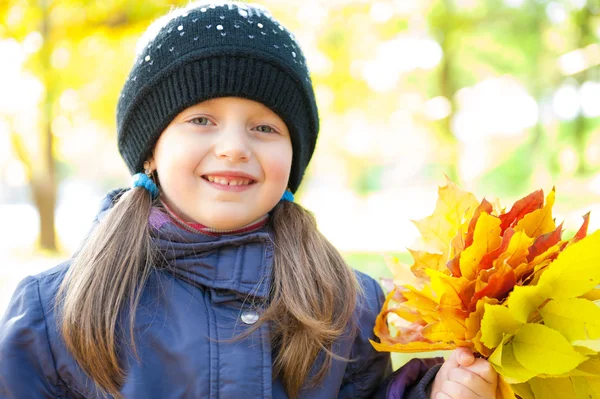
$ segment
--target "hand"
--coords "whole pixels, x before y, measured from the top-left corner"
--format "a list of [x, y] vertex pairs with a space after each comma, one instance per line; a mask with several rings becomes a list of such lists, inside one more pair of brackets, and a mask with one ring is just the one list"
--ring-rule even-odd
[[484, 359], [476, 359], [468, 348], [457, 348], [444, 363], [436, 375], [432, 388], [430, 399], [495, 399], [498, 380], [497, 373], [488, 361]]

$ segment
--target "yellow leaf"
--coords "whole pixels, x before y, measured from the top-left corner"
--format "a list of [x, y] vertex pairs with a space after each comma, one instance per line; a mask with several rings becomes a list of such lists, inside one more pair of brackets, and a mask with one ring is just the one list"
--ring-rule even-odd
[[587, 375], [584, 373], [578, 373], [576, 369], [574, 371], [561, 376], [557, 378], [547, 378], [543, 375], [531, 380], [529, 384], [536, 393], [536, 398], [560, 398], [591, 399], [600, 399], [600, 375]]
[[484, 212], [482, 212], [475, 226], [473, 240], [473, 244], [467, 248], [461, 253], [460, 264], [461, 275], [469, 280], [474, 280], [476, 276], [479, 264], [484, 255], [498, 248], [501, 243], [501, 230], [500, 226], [501, 222], [499, 218], [490, 215]]
[[437, 342], [433, 343], [423, 342], [413, 342], [406, 344], [384, 344], [369, 340], [375, 349], [381, 352], [398, 352], [413, 353], [433, 351], [444, 350], [451, 350], [456, 348], [456, 345], [451, 343], [443, 343]]
[[491, 304], [498, 304], [498, 299], [485, 297], [476, 303], [476, 310], [469, 315], [469, 316], [465, 321], [465, 339], [473, 343], [475, 350], [486, 358], [490, 356], [492, 352], [492, 350], [484, 345], [481, 341], [481, 321], [484, 311], [484, 305], [488, 303]]
[[484, 310], [485, 301], [483, 300], [477, 302], [476, 306], [476, 310], [469, 315], [465, 322], [466, 329], [465, 336], [466, 340], [471, 340], [475, 338], [481, 329], [481, 320], [483, 316]]
[[553, 189], [548, 195], [546, 199], [546, 203], [543, 208], [534, 211], [524, 216], [517, 224], [514, 228], [515, 232], [524, 231], [528, 237], [535, 237], [554, 231], [556, 228], [552, 214], [552, 210], [555, 200], [555, 190]]
[[597, 376], [600, 376], [600, 356], [596, 356], [587, 360], [578, 366], [579, 370], [593, 374]]
[[408, 249], [412, 256], [414, 260], [414, 264], [410, 268], [414, 275], [421, 277], [426, 277], [427, 275], [425, 272], [426, 269], [433, 269], [442, 272], [446, 272], [447, 270], [446, 263], [447, 259], [444, 259], [444, 255], [440, 253], [431, 253], [423, 251], [417, 251]]
[[454, 331], [448, 327], [445, 323], [441, 322], [437, 322], [425, 326], [422, 332], [423, 336], [428, 340], [432, 342], [452, 342], [454, 337]]
[[516, 399], [515, 394], [513, 390], [509, 384], [500, 376], [498, 379], [498, 383], [496, 393], [496, 399]]
[[514, 392], [522, 399], [535, 399], [535, 397], [533, 393], [529, 384], [530, 383], [522, 383], [518, 384], [512, 384], [511, 386]]
[[575, 393], [577, 399], [600, 399], [600, 378], [596, 377], [575, 377], [571, 378]]
[[587, 299], [591, 301], [600, 301], [600, 288], [596, 288], [582, 295], [581, 298]]
[[411, 271], [411, 266], [401, 263], [397, 257], [388, 256], [384, 259], [386, 265], [391, 272], [393, 277], [394, 283], [398, 285], [418, 285], [419, 281], [418, 277]]
[[546, 374], [555, 375], [567, 372], [575, 368], [581, 363], [586, 360], [586, 357], [581, 355], [575, 351], [567, 340], [558, 332], [544, 325], [527, 323], [523, 325], [513, 338], [512, 345], [514, 349], [515, 358], [524, 367], [539, 374]]
[[489, 305], [485, 304], [485, 309], [481, 323], [481, 330], [482, 334], [481, 338], [483, 342], [488, 348], [493, 349], [501, 343], [504, 334], [513, 335], [519, 330], [523, 323], [515, 319], [507, 307], [500, 305]]
[[571, 343], [573, 346], [586, 348], [596, 353], [600, 352], [600, 340], [596, 339], [597, 340], [573, 340]]
[[431, 281], [431, 287], [439, 299], [439, 305], [446, 307], [454, 307], [466, 310], [468, 305], [463, 302], [460, 294], [469, 283], [464, 277], [453, 277], [431, 269], [427, 269], [426, 272]]
[[513, 235], [505, 252], [501, 254], [495, 262], [501, 263], [505, 262], [514, 268], [527, 261], [527, 256], [529, 252], [529, 247], [531, 246], [535, 239], [530, 237], [523, 231], [518, 231]]
[[537, 373], [534, 371], [527, 369], [517, 361], [514, 355], [514, 349], [512, 343], [506, 345], [506, 342], [512, 337], [507, 335], [503, 339], [502, 344], [498, 345], [488, 360], [496, 370], [508, 383], [512, 384], [523, 383], [534, 377]]
[[561, 299], [572, 298], [580, 296], [588, 292], [597, 286], [600, 282], [600, 250], [600, 230], [566, 248], [546, 269], [541, 276], [537, 285], [546, 293], [548, 298]]
[[471, 340], [476, 351], [486, 358], [490, 356], [493, 351], [493, 350], [487, 347], [482, 343], [481, 338], [481, 331], [479, 331], [475, 337]]
[[[551, 300], [538, 310], [543, 319], [545, 325], [561, 333], [568, 341], [585, 340], [600, 338], [600, 308], [595, 304], [585, 299], [575, 298], [568, 299]], [[600, 340], [597, 344], [600, 345]]]
[[588, 341], [575, 341], [571, 343], [576, 351], [582, 355], [587, 357], [596, 355], [599, 352], [585, 347], [586, 346], [580, 346], [576, 344], [574, 342], [578, 343], [581, 345], [582, 343], [583, 342], [587, 342]]
[[540, 294], [540, 290], [538, 286], [515, 286], [513, 290], [510, 294], [507, 300], [507, 304], [508, 308], [515, 319], [523, 323], [527, 322], [530, 314], [540, 306], [546, 299], [546, 297]]
[[422, 240], [426, 243], [430, 252], [440, 252], [446, 257], [448, 256], [451, 242], [462, 223], [464, 219], [470, 219], [469, 212], [472, 214], [479, 204], [474, 194], [464, 191], [447, 178], [446, 186], [439, 187], [436, 207], [433, 214], [421, 220], [413, 222], [421, 233]]
[[577, 398], [572, 382], [569, 378], [551, 378], [547, 379], [539, 378], [533, 378], [528, 382], [536, 399], [573, 399]]

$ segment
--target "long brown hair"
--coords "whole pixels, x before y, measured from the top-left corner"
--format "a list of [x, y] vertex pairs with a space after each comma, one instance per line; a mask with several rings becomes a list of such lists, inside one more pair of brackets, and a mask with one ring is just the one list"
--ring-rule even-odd
[[[120, 388], [127, 374], [119, 363], [117, 354], [126, 335], [131, 338], [128, 343], [137, 358], [134, 337], [135, 311], [148, 276], [154, 266], [154, 259], [149, 232], [148, 219], [152, 205], [148, 192], [141, 188], [134, 188], [122, 196], [95, 229], [75, 256], [59, 290], [57, 301], [60, 311], [59, 326], [68, 349], [80, 366], [95, 382], [100, 392], [121, 399]], [[311, 385], [322, 381], [335, 355], [332, 350], [333, 343], [353, 326], [353, 316], [360, 289], [353, 271], [347, 266], [339, 253], [318, 230], [314, 216], [299, 204], [282, 201], [274, 209], [269, 223], [274, 241], [274, 260], [271, 293], [268, 305], [252, 330], [269, 321], [273, 345], [278, 350], [272, 365], [274, 376], [281, 379], [290, 398], [297, 398], [306, 381]], [[118, 314], [125, 307], [129, 308], [129, 334], [121, 334], [117, 329]], [[312, 376], [313, 366], [320, 352], [320, 364]]]

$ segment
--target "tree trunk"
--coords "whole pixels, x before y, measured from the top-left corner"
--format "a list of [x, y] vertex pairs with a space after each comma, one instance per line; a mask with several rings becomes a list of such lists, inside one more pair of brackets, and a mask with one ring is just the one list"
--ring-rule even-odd
[[42, 250], [57, 251], [55, 225], [56, 185], [53, 148], [52, 119], [52, 106], [55, 96], [55, 89], [50, 78], [50, 62], [51, 52], [50, 29], [50, 17], [48, 8], [48, 0], [39, 0], [43, 11], [41, 29], [43, 40], [43, 46], [41, 50], [41, 60], [43, 68], [42, 77], [45, 88], [45, 96], [43, 100], [43, 105], [40, 135], [40, 156], [38, 160], [31, 159], [32, 164], [31, 189], [34, 202], [38, 210], [40, 219], [40, 229], [39, 244]]

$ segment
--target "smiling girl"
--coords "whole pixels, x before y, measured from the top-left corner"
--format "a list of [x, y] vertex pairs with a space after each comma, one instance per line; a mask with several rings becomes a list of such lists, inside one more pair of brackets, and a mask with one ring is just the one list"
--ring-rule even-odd
[[[171, 12], [154, 23], [144, 35], [134, 65], [123, 88], [117, 109], [118, 149], [133, 176], [132, 188], [113, 190], [104, 201], [91, 233], [71, 260], [20, 283], [0, 324], [0, 398], [309, 398], [423, 397], [438, 371], [425, 361], [415, 360], [392, 375], [389, 353], [376, 353], [371, 344], [374, 322], [384, 300], [382, 290], [373, 279], [349, 268], [335, 248], [319, 232], [312, 214], [293, 201], [315, 147], [319, 128], [318, 112], [305, 58], [294, 37], [263, 8], [240, 3], [195, 4]], [[474, 394], [486, 393], [492, 383], [473, 377], [487, 373], [486, 364], [459, 369], [459, 362], [446, 362], [431, 388], [438, 398], [464, 397], [459, 389], [471, 387]], [[460, 379], [464, 384], [448, 385], [450, 378]]]

